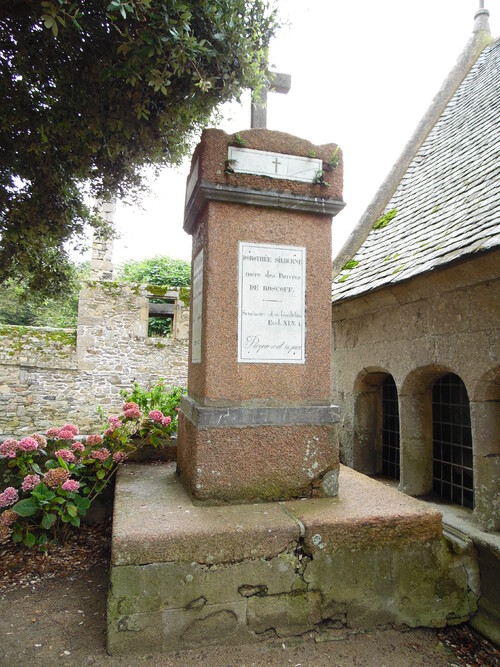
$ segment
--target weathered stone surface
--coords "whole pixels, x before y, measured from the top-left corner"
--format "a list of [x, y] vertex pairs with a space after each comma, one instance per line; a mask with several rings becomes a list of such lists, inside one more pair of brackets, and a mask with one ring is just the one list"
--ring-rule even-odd
[[123, 565], [175, 561], [193, 561], [207, 565], [238, 562], [246, 559], [273, 558], [283, 552], [287, 552], [298, 538], [299, 530], [297, 524], [276, 505], [265, 504], [251, 505], [243, 512], [240, 505], [208, 507], [195, 506], [175, 473], [175, 465], [164, 464], [153, 467], [130, 464], [120, 470], [115, 496], [112, 562], [116, 565]]
[[[326, 424], [209, 428], [198, 429], [179, 412], [178, 466], [182, 480], [191, 494], [200, 501], [215, 502], [252, 502], [256, 500], [281, 500], [303, 496], [309, 497], [315, 492], [314, 482], [323, 478], [324, 474], [338, 467], [335, 424]], [[220, 453], [224, 451], [224, 465], [220, 465]]]
[[173, 609], [165, 611], [163, 617], [164, 628], [163, 649], [168, 651], [178, 648], [184, 648], [202, 645], [246, 643], [254, 639], [248, 630], [246, 620], [246, 601], [226, 603], [221, 605], [209, 605], [196, 609]]
[[331, 499], [312, 499], [306, 503], [298, 501], [291, 501], [286, 504], [287, 509], [300, 520], [304, 527], [304, 547], [307, 553], [313, 555], [320, 552], [330, 553], [347, 548], [352, 549], [360, 549], [368, 543], [374, 548], [380, 545], [410, 543], [414, 541], [421, 542], [441, 536], [441, 514], [433, 508], [392, 488], [385, 488], [382, 492], [380, 483], [341, 465], [341, 471], [338, 497]]
[[96, 408], [100, 404], [109, 411], [119, 411], [122, 404], [119, 390], [131, 388], [133, 380], [147, 386], [163, 377], [167, 386], [185, 386], [187, 382], [187, 309], [178, 305], [174, 324], [175, 332], [172, 338], [147, 338], [148, 302], [145, 289], [113, 283], [99, 283], [90, 285], [80, 293], [78, 326], [76, 330], [4, 326], [0, 332], [0, 435], [20, 435], [44, 430], [50, 426], [59, 426], [70, 421], [75, 422], [84, 434], [102, 426]]
[[284, 637], [302, 634], [321, 622], [321, 592], [317, 591], [297, 592], [289, 594], [260, 597], [256, 596], [249, 599], [247, 614], [249, 629], [259, 634], [273, 629], [279, 637]]
[[432, 423], [431, 388], [439, 377], [451, 372], [457, 374], [465, 384], [470, 403], [474, 458], [474, 511], [477, 521], [486, 530], [500, 530], [500, 496], [497, 483], [500, 452], [498, 443], [500, 350], [498, 294], [500, 285], [498, 272], [500, 250], [492, 250], [461, 262], [358, 297], [335, 302], [333, 306], [332, 373], [333, 402], [340, 406], [343, 422], [338, 434], [342, 461], [368, 474], [380, 474], [381, 450], [377, 412], [381, 403], [381, 382], [388, 374], [393, 377], [398, 391], [401, 458], [400, 488], [411, 495], [422, 495], [432, 490]]
[[111, 583], [108, 605], [108, 647], [113, 654], [172, 650], [201, 643], [235, 643], [255, 641], [270, 631], [284, 637], [313, 630], [324, 621], [360, 629], [388, 623], [437, 626], [464, 620], [476, 610], [477, 574], [471, 549], [450, 549], [441, 534], [438, 512], [421, 502], [341, 466], [339, 497], [335, 498], [217, 507], [195, 506], [175, 476], [174, 466], [166, 464], [150, 466], [131, 464], [121, 469], [117, 482], [112, 552]]
[[126, 615], [130, 613], [156, 612], [166, 608], [190, 608], [203, 590], [203, 597], [208, 605], [213, 605], [236, 601], [256, 595], [274, 595], [292, 591], [302, 580], [295, 570], [298, 561], [291, 556], [286, 554], [270, 559], [252, 559], [225, 565], [219, 564], [208, 567], [196, 562], [156, 562], [144, 565], [133, 565], [113, 568], [111, 572], [111, 587], [108, 608], [115, 614]]

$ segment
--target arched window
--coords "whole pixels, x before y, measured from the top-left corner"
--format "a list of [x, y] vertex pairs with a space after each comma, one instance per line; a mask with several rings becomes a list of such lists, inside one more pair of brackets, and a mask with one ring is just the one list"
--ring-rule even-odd
[[460, 377], [454, 374], [447, 374], [436, 381], [433, 387], [432, 398], [433, 442], [433, 490], [441, 497], [463, 506], [473, 508], [474, 503], [473, 484], [473, 456], [469, 399], [466, 388]]
[[382, 455], [382, 475], [389, 478], [399, 480], [400, 476], [400, 440], [399, 417], [397, 388], [392, 376], [387, 375], [382, 384], [382, 429], [381, 433]]

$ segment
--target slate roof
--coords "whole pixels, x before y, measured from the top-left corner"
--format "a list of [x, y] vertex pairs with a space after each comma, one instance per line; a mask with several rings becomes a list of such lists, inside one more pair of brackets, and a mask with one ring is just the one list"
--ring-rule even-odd
[[342, 270], [333, 282], [333, 301], [350, 298], [387, 285], [403, 281], [474, 253], [500, 246], [500, 38], [484, 50], [452, 98], [410, 165], [385, 211], [397, 210], [395, 216], [383, 227], [372, 231], [351, 262], [357, 265]]

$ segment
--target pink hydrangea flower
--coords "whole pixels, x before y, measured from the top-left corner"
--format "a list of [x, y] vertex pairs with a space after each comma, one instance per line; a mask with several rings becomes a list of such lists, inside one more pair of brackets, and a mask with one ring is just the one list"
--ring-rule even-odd
[[73, 492], [79, 490], [80, 484], [78, 481], [70, 479], [69, 479], [62, 484], [62, 489], [65, 491], [69, 491]]
[[70, 441], [74, 439], [74, 434], [72, 430], [61, 428], [56, 436], [58, 440], [65, 440]]
[[37, 441], [39, 448], [45, 448], [47, 444], [47, 442], [46, 437], [41, 434], [35, 433], [30, 436], [30, 437]]
[[162, 412], [161, 411], [156, 409], [149, 412], [149, 418], [156, 422], [161, 422], [164, 416]]
[[115, 428], [114, 426], [110, 426], [105, 430], [103, 435], [107, 437], [112, 436], [115, 430]]
[[77, 453], [82, 452], [85, 450], [85, 446], [80, 442], [75, 442], [71, 444], [71, 449], [72, 451]]
[[131, 409], [139, 409], [139, 407], [137, 403], [133, 402], [126, 402], [122, 407], [122, 411], [124, 412]]
[[4, 507], [12, 505], [18, 501], [19, 497], [18, 491], [13, 487], [7, 487], [4, 492], [0, 494], [0, 507]]
[[56, 438], [58, 435], [60, 429], [56, 427], [50, 427], [46, 432], [46, 436], [51, 439]]
[[15, 458], [19, 443], [16, 439], [6, 439], [0, 446], [0, 455], [6, 458]]
[[40, 481], [39, 475], [35, 474], [32, 474], [25, 476], [22, 483], [21, 488], [23, 492], [30, 491], [35, 488]]
[[89, 446], [94, 446], [99, 445], [103, 442], [103, 438], [99, 435], [97, 434], [93, 434], [88, 436], [86, 440], [86, 444]]
[[106, 448], [102, 448], [98, 450], [94, 450], [90, 453], [90, 457], [97, 460], [101, 462], [104, 462], [110, 455], [110, 451]]
[[9, 526], [13, 524], [18, 518], [18, 516], [16, 512], [10, 509], [5, 509], [0, 515], [0, 523], [4, 524], [5, 526]]
[[72, 463], [76, 460], [75, 456], [73, 452], [67, 449], [60, 449], [55, 452], [56, 457], [60, 457], [63, 460], [67, 462]]
[[79, 434], [79, 430], [77, 426], [73, 424], [69, 423], [70, 424], [66, 424], [61, 427], [61, 430], [68, 431], [69, 431], [75, 436]]
[[68, 479], [70, 474], [69, 471], [63, 468], [59, 467], [60, 468], [53, 468], [49, 469], [47, 473], [43, 476], [43, 481], [48, 487], [52, 489], [56, 489], [64, 483]]
[[38, 442], [32, 437], [25, 437], [19, 442], [18, 449], [23, 452], [36, 451], [39, 446]]
[[161, 422], [162, 426], [166, 426], [170, 425], [171, 421], [172, 421], [170, 416], [165, 416], [167, 417], [162, 418]]
[[124, 411], [124, 416], [127, 418], [139, 418], [141, 413], [139, 409], [136, 405], [136, 407], [131, 408]]
[[127, 458], [127, 454], [123, 452], [119, 451], [115, 452], [114, 451], [112, 458], [115, 463], [120, 463], [126, 460]]
[[120, 418], [117, 416], [113, 416], [113, 415], [108, 417], [108, 423], [116, 427], [120, 425]]

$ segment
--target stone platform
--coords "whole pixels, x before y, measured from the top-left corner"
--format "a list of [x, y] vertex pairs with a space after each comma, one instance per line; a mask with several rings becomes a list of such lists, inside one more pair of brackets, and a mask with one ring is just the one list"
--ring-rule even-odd
[[168, 651], [202, 644], [255, 642], [270, 636], [287, 637], [310, 631], [321, 633], [333, 628], [367, 628], [391, 623], [412, 626], [437, 626], [465, 621], [477, 610], [476, 594], [471, 591], [476, 573], [470, 555], [455, 549], [442, 537], [441, 514], [426, 504], [342, 466], [337, 498], [319, 498], [273, 503], [220, 506], [195, 506], [175, 473], [175, 464], [127, 464], [120, 471], [116, 486], [112, 546], [111, 583], [108, 604], [108, 650], [112, 655], [134, 652]]

